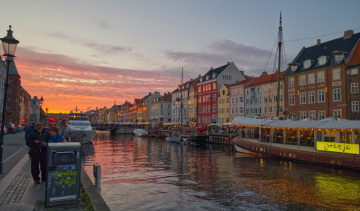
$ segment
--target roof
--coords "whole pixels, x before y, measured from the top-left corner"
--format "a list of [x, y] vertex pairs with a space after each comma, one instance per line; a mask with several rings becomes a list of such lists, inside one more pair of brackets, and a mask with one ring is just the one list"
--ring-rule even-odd
[[[306, 48], [304, 47], [299, 53], [292, 63], [298, 65], [298, 67], [295, 71], [291, 71], [289, 66], [286, 71], [286, 75], [303, 72], [323, 67], [331, 66], [336, 65], [333, 58], [333, 52], [338, 51], [346, 53], [344, 59], [342, 62], [343, 63], [346, 58], [350, 53], [358, 41], [360, 37], [360, 33], [356, 33], [351, 36], [351, 38], [345, 39], [342, 37], [326, 42]], [[318, 60], [319, 56], [326, 56], [328, 59], [324, 65], [319, 65]], [[312, 63], [310, 67], [306, 69], [303, 68], [303, 62], [308, 59], [312, 61]]]
[[[194, 79], [189, 79], [191, 80], [184, 82], [186, 83], [181, 84], [181, 88], [179, 89], [180, 88], [175, 89], [172, 93], [173, 93], [185, 90], [189, 90], [192, 85], [196, 85], [200, 80], [200, 77], [202, 76], [200, 76]], [[183, 87], [182, 85], [184, 85], [184, 89]], [[189, 85], [188, 87], [186, 86]]]
[[360, 64], [360, 41], [358, 41], [355, 48], [351, 58], [347, 64], [349, 66]]
[[9, 69], [9, 74], [18, 75], [19, 75], [19, 74], [16, 67], [15, 63], [12, 57], [7, 57], [6, 60], [10, 60], [11, 61]]
[[321, 120], [310, 120], [308, 119], [299, 121], [287, 120], [277, 120], [265, 119], [261, 119], [242, 117], [238, 117], [233, 120], [234, 124], [246, 125], [257, 126], [263, 126], [281, 128], [294, 128], [328, 129], [356, 129], [356, 130], [360, 129], [360, 120], [343, 120], [337, 121], [333, 118], [328, 118]]
[[230, 86], [231, 87], [242, 85], [246, 85], [245, 84], [252, 81], [253, 80], [255, 79], [253, 78], [249, 78], [244, 80], [243, 80], [239, 82], [235, 83]]
[[205, 81], [206, 79], [207, 74], [209, 76], [208, 80], [214, 79], [213, 77], [213, 73], [217, 73], [215, 74], [215, 78], [217, 78], [219, 74], [229, 66], [232, 62], [230, 63], [229, 61], [229, 63], [220, 67], [214, 69], [212, 68], [203, 76], [202, 77], [202, 81]]
[[[275, 82], [277, 81], [278, 77], [278, 72], [276, 72], [274, 73], [269, 75], [265, 75], [257, 77], [251, 82], [252, 83], [247, 86], [254, 86], [268, 83]], [[281, 72], [280, 75], [280, 79], [283, 79], [285, 72]]]

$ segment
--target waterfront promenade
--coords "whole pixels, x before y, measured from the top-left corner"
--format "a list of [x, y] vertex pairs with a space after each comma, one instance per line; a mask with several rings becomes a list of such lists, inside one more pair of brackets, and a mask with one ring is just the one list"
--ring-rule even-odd
[[48, 208], [44, 208], [45, 200], [45, 187], [46, 183], [35, 184], [31, 176], [30, 163], [31, 162], [27, 153], [27, 146], [25, 145], [24, 132], [22, 132], [15, 134], [9, 134], [4, 137], [3, 174], [0, 174], [0, 210], [14, 211], [17, 210], [21, 211], [26, 210], [86, 210], [86, 203], [91, 203], [95, 211], [96, 210], [110, 210], [102, 198], [97, 192], [92, 182], [84, 170], [81, 173], [81, 182], [82, 186], [89, 197], [90, 202], [85, 202], [80, 199], [80, 203], [73, 205], [59, 206]]

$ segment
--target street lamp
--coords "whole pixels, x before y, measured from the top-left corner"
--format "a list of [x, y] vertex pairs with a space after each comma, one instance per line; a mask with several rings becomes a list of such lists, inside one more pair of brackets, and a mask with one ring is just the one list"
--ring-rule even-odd
[[41, 96], [40, 101], [39, 99], [40, 103], [41, 109], [44, 101], [44, 100], [43, 96]]
[[14, 38], [12, 34], [13, 32], [11, 29], [11, 24], [8, 31], [7, 29], [7, 36], [0, 38], [1, 41], [3, 46], [4, 52], [3, 56], [6, 56], [7, 69], [6, 78], [4, 86], [3, 111], [2, 109], [2, 120], [0, 138], [0, 172], [2, 175], [3, 171], [3, 164], [2, 160], [3, 154], [3, 145], [4, 141], [3, 140], [4, 134], [6, 105], [7, 97], [7, 92], [9, 84], [8, 83], [8, 79], [10, 64], [12, 60], [11, 58], [14, 57], [15, 52], [17, 45], [20, 42]]

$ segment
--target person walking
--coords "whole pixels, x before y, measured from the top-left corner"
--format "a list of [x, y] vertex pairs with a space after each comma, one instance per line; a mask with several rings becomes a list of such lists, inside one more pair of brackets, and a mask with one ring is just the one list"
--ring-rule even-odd
[[[32, 122], [31, 126], [27, 126], [25, 134], [25, 143], [28, 137], [35, 129], [35, 122]], [[30, 151], [31, 147], [28, 147], [28, 151], [29, 157], [30, 159], [31, 157]]]
[[[26, 145], [31, 147], [30, 151], [31, 159], [31, 171], [33, 179], [36, 184], [40, 184], [40, 179], [39, 175], [41, 170], [41, 179], [42, 181], [46, 181], [46, 164], [45, 160], [46, 152], [46, 146], [50, 136], [49, 132], [44, 129], [42, 124], [43, 123], [39, 122], [35, 124], [35, 129], [28, 137], [26, 141]], [[40, 170], [39, 167], [39, 163], [40, 165]]]

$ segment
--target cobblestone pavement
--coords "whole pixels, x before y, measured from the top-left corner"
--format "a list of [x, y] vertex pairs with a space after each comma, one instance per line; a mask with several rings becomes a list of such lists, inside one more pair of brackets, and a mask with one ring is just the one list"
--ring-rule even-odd
[[0, 206], [5, 205], [11, 203], [20, 203], [21, 200], [29, 182], [31, 178], [30, 169], [30, 159], [22, 168], [20, 171], [13, 180], [5, 191], [0, 197]]

